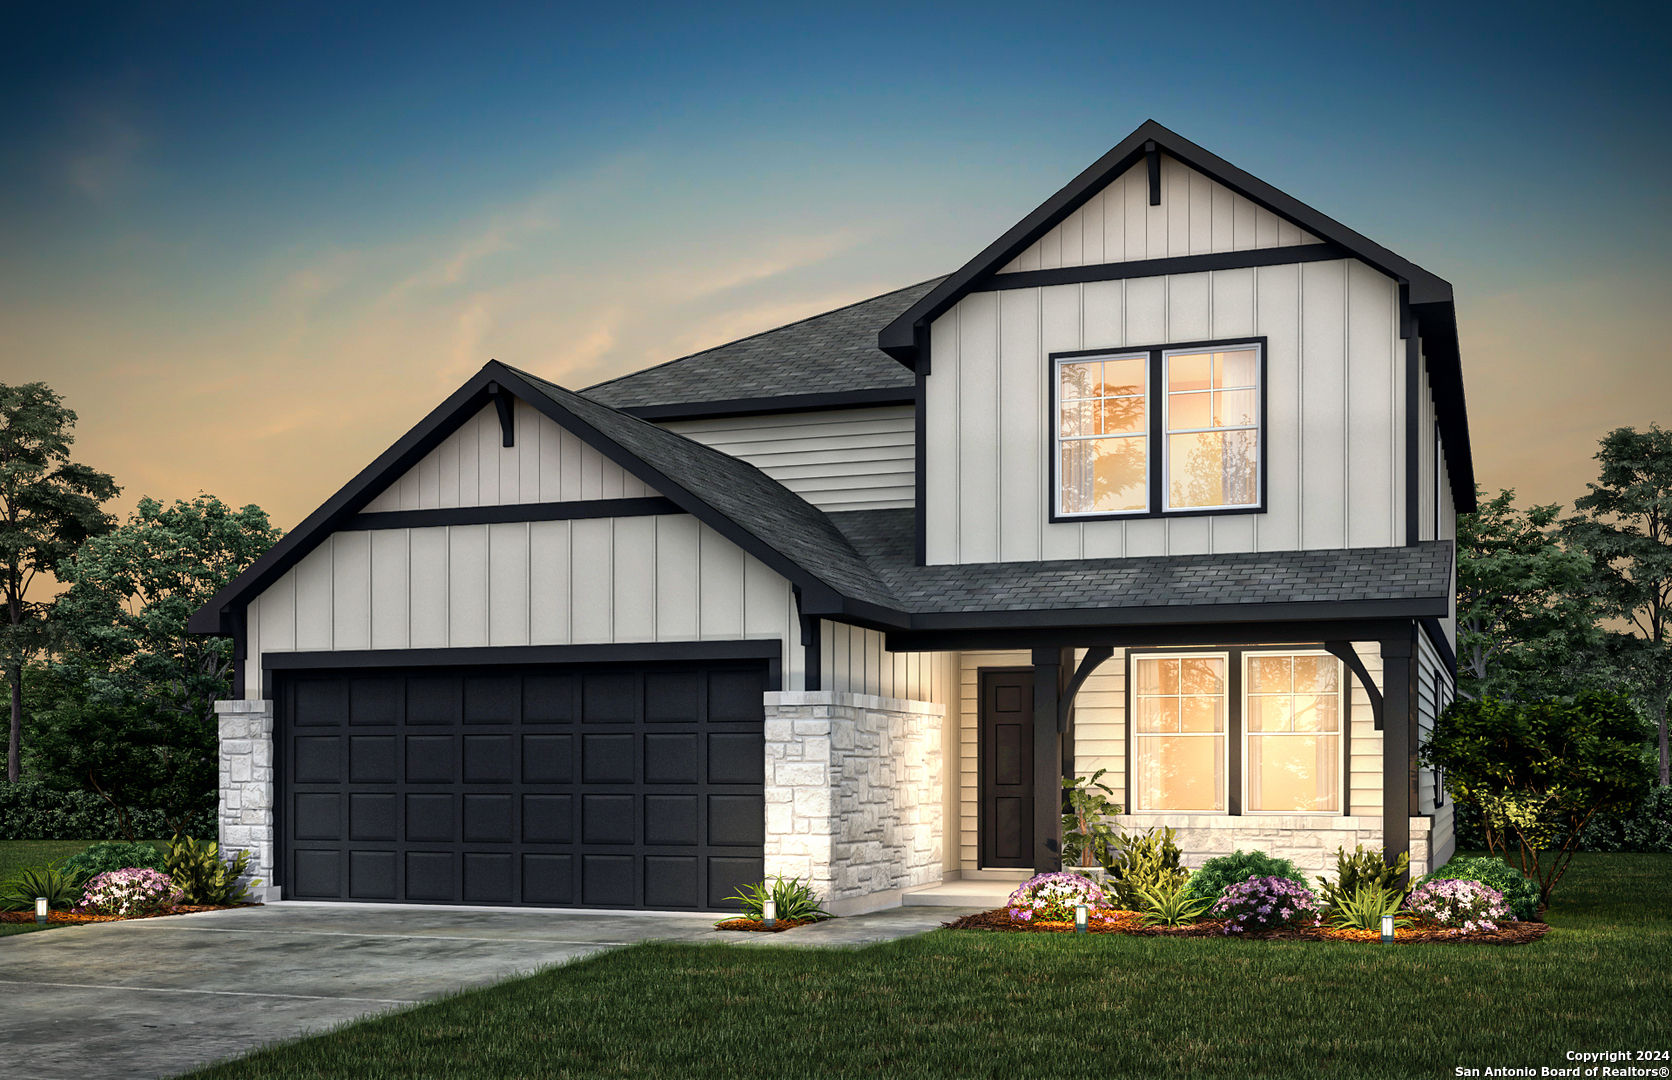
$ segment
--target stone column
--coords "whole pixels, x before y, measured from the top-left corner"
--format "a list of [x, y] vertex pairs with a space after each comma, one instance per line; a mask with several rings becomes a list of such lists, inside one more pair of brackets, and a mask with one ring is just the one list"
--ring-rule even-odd
[[765, 876], [808, 879], [833, 914], [848, 915], [899, 905], [905, 889], [940, 881], [943, 839], [941, 733], [944, 705], [831, 691], [808, 692], [770, 692], [765, 695]]
[[274, 883], [276, 860], [274, 813], [276, 802], [274, 778], [274, 712], [271, 700], [222, 700], [215, 703], [219, 727], [219, 842], [223, 856], [230, 857], [240, 850], [249, 852], [247, 879], [259, 879], [261, 884], [251, 889], [252, 900], [278, 900], [280, 890]]

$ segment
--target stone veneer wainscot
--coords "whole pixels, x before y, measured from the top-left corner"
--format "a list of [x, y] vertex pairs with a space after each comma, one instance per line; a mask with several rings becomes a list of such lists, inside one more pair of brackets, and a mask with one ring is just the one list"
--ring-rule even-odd
[[240, 850], [249, 851], [247, 879], [258, 879], [262, 884], [251, 889], [251, 900], [278, 900], [280, 890], [273, 884], [276, 861], [274, 825], [275, 798], [273, 729], [274, 713], [272, 700], [224, 700], [214, 703], [218, 718], [220, 775], [219, 842], [223, 855], [230, 857]]

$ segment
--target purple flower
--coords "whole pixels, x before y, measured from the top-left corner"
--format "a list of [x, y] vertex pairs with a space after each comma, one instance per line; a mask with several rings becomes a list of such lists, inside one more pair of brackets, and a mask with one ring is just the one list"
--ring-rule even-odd
[[1050, 921], [1069, 921], [1074, 918], [1076, 905], [1084, 904], [1091, 909], [1107, 907], [1107, 898], [1102, 889], [1090, 879], [1071, 872], [1056, 872], [1037, 875], [1025, 882], [1012, 893], [1008, 901], [1011, 917], [1020, 921], [1029, 921], [1035, 917]]

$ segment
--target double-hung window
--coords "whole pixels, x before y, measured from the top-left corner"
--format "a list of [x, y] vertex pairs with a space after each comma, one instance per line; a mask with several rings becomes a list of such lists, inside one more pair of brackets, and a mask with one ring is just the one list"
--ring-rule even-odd
[[1053, 520], [1259, 510], [1263, 501], [1262, 450], [1264, 340], [1056, 355], [1053, 357], [1054, 448], [1051, 457], [1055, 474]]

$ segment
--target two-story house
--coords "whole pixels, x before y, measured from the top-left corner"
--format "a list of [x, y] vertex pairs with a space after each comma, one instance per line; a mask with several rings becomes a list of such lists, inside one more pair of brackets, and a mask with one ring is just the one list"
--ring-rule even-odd
[[840, 914], [958, 891], [997, 890], [1060, 859], [1060, 778], [1106, 769], [1128, 829], [1173, 826], [1190, 864], [1241, 846], [1326, 869], [1338, 843], [1410, 852], [1413, 873], [1438, 865], [1452, 850], [1451, 808], [1414, 754], [1421, 731], [1453, 693], [1454, 516], [1475, 504], [1451, 285], [1155, 123], [1146, 123], [955, 273], [576, 392], [492, 361], [194, 616], [193, 629], [236, 638], [235, 699], [221, 703], [222, 834], [285, 899], [717, 909], [739, 884], [775, 874], [809, 877]]

